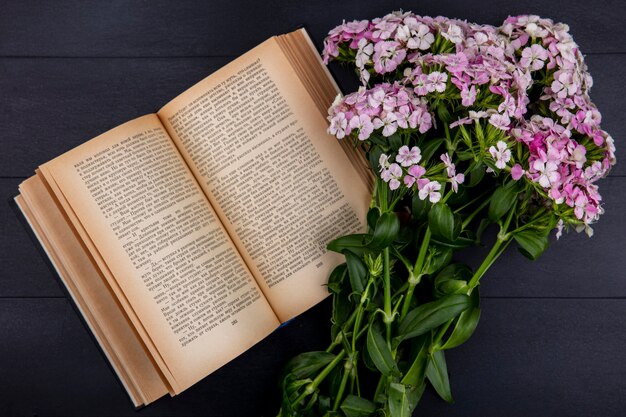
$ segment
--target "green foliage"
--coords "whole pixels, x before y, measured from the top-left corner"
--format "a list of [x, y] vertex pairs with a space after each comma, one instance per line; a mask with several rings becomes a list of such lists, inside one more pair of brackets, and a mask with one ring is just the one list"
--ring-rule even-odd
[[[410, 416], [420, 400], [425, 387], [429, 382], [444, 401], [452, 402], [445, 353], [466, 342], [476, 330], [481, 314], [478, 282], [511, 240], [515, 240], [524, 254], [535, 260], [548, 246], [547, 234], [556, 221], [554, 216], [533, 215], [531, 224], [525, 227], [524, 205], [528, 197], [513, 180], [493, 186], [493, 192], [485, 188], [484, 161], [473, 161], [473, 156], [466, 162], [471, 168], [465, 188], [456, 195], [449, 194], [436, 204], [420, 199], [415, 192], [402, 200], [402, 195], [384, 192], [376, 197], [376, 204], [367, 213], [368, 232], [339, 237], [328, 244], [328, 250], [342, 254], [346, 260], [332, 271], [328, 280], [328, 291], [332, 294], [331, 343], [327, 351], [299, 355], [287, 364], [282, 381], [283, 401], [281, 411], [282, 416]], [[501, 229], [491, 250], [476, 270], [454, 261], [454, 254], [470, 245], [481, 243], [483, 230], [496, 223]], [[452, 141], [461, 142], [470, 131], [461, 127], [450, 139], [437, 139], [422, 145], [422, 155], [434, 154]], [[369, 153], [373, 166], [382, 151], [386, 152], [390, 142], [406, 143], [407, 138], [396, 134], [387, 142], [373, 140]], [[473, 132], [487, 141], [491, 131], [474, 128]], [[401, 213], [390, 211], [391, 206]]]
[[469, 296], [460, 294], [451, 294], [434, 301], [424, 304], [410, 311], [404, 319], [399, 323], [397, 339], [401, 341], [418, 336], [430, 331], [452, 319], [471, 306], [471, 300]]

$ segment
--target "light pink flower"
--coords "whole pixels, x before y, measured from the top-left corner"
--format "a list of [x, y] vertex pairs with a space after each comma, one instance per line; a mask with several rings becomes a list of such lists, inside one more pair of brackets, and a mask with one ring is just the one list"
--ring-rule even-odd
[[352, 117], [349, 123], [350, 129], [358, 131], [358, 139], [362, 141], [366, 140], [370, 136], [374, 129], [374, 126], [372, 122], [370, 117], [366, 114], [360, 114], [362, 115]]
[[511, 122], [509, 116], [505, 114], [501, 114], [495, 113], [491, 115], [489, 119], [489, 123], [496, 127], [496, 128], [504, 130], [508, 130]]
[[344, 113], [339, 113], [331, 119], [331, 123], [328, 129], [328, 132], [333, 135], [340, 139], [344, 138], [347, 133], [348, 125], [348, 121], [347, 121]]
[[411, 188], [415, 183], [416, 181], [420, 179], [422, 175], [426, 172], [425, 168], [419, 165], [414, 165], [408, 168], [408, 172], [405, 176], [403, 181], [407, 188]]
[[500, 169], [503, 169], [506, 165], [506, 164], [511, 158], [511, 152], [508, 148], [507, 144], [503, 141], [498, 141], [496, 145], [489, 148], [489, 152], [495, 161], [495, 166]]
[[418, 146], [414, 146], [410, 149], [405, 145], [400, 148], [396, 157], [396, 162], [399, 162], [402, 166], [407, 167], [417, 164], [421, 159], [421, 152]]
[[430, 181], [425, 184], [419, 189], [418, 193], [418, 197], [422, 200], [428, 198], [431, 203], [437, 203], [441, 198], [441, 194], [439, 191], [441, 188], [441, 184], [436, 181]]
[[398, 128], [396, 115], [393, 113], [388, 113], [383, 119], [377, 118], [373, 120], [373, 125], [375, 129], [383, 128], [382, 132], [383, 136], [388, 137], [392, 135], [396, 132]]
[[539, 176], [536, 181], [544, 188], [549, 188], [551, 184], [557, 182], [560, 178], [558, 171], [558, 166], [555, 162], [551, 161], [547, 161], [545, 162], [540, 159], [538, 159], [533, 162], [532, 168], [539, 174]]
[[448, 74], [437, 71], [428, 74], [427, 80], [428, 79], [430, 93], [435, 91], [441, 93], [445, 91], [446, 87], [446, 83], [448, 78]]
[[546, 50], [539, 44], [532, 44], [531, 46], [526, 48], [522, 50], [522, 57], [520, 60], [520, 65], [525, 68], [529, 68], [534, 71], [541, 69], [544, 65], [544, 61], [548, 60], [548, 54]]
[[523, 170], [520, 164], [515, 164], [511, 169], [511, 175], [513, 179], [513, 180], [517, 181], [524, 175], [525, 171], [526, 170]]

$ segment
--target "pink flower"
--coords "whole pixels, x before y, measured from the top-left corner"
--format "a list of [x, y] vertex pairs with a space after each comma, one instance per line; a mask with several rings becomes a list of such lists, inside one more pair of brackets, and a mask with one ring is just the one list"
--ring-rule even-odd
[[358, 139], [362, 141], [366, 140], [370, 136], [374, 129], [374, 126], [369, 116], [365, 114], [360, 114], [362, 115], [352, 117], [349, 123], [350, 128], [358, 131]]
[[468, 90], [466, 85], [463, 89], [462, 89], [460, 94], [462, 99], [462, 105], [467, 107], [473, 105], [476, 99], [477, 94], [477, 90], [473, 84]]
[[404, 183], [409, 189], [414, 185], [416, 181], [420, 179], [422, 175], [426, 172], [425, 168], [419, 165], [414, 165], [408, 168], [408, 174], [404, 178]]
[[382, 74], [394, 71], [397, 67], [404, 59], [406, 56], [406, 50], [400, 47], [399, 43], [395, 41], [383, 41], [375, 44], [373, 58], [375, 71]]
[[395, 38], [400, 41], [406, 42], [407, 48], [414, 49], [425, 50], [429, 48], [434, 41], [434, 36], [430, 31], [429, 27], [426, 25], [417, 21], [414, 17], [405, 18], [405, 25], [399, 27]]
[[428, 198], [431, 203], [437, 203], [441, 199], [441, 195], [439, 191], [441, 188], [441, 184], [436, 181], [430, 181], [425, 184], [419, 189], [418, 193], [418, 197], [422, 200]]
[[402, 170], [400, 166], [395, 163], [391, 163], [389, 167], [381, 171], [381, 179], [389, 184], [389, 187], [392, 191], [396, 189], [401, 185], [399, 180], [402, 175]]
[[523, 170], [520, 164], [515, 164], [511, 169], [511, 175], [513, 179], [513, 180], [517, 181], [522, 177], [525, 172], [525, 170]]
[[496, 127], [496, 128], [504, 130], [508, 130], [511, 122], [509, 116], [505, 114], [499, 114], [495, 113], [491, 115], [489, 119], [489, 123]]
[[452, 190], [456, 193], [458, 192], [458, 185], [463, 183], [465, 178], [463, 173], [459, 173], [454, 176], [450, 178], [451, 186]]
[[545, 188], [550, 188], [551, 184], [557, 182], [560, 178], [558, 171], [558, 166], [555, 162], [551, 161], [547, 161], [545, 162], [540, 159], [538, 159], [533, 162], [532, 168], [539, 174], [537, 181], [541, 186]]
[[414, 146], [410, 150], [408, 146], [402, 146], [399, 150], [395, 160], [400, 163], [402, 166], [407, 167], [417, 164], [421, 159], [421, 152], [418, 146]]
[[382, 127], [383, 129], [382, 133], [384, 137], [388, 137], [392, 135], [396, 132], [398, 127], [397, 122], [397, 116], [393, 113], [388, 113], [383, 119], [377, 118], [373, 120], [373, 125], [375, 129]]
[[496, 145], [489, 148], [489, 152], [494, 159], [495, 160], [495, 164], [497, 168], [502, 169], [506, 166], [506, 164], [511, 158], [511, 152], [508, 148], [506, 143], [503, 141], [498, 141]]
[[448, 74], [437, 71], [435, 71], [429, 74], [428, 74], [429, 92], [433, 92], [435, 91], [441, 93], [445, 91], [446, 87], [446, 83], [448, 78]]
[[328, 129], [329, 134], [336, 135], [337, 139], [342, 139], [350, 131], [347, 131], [348, 127], [348, 121], [347, 121], [344, 113], [339, 113], [331, 119], [331, 123]]
[[544, 67], [544, 63], [548, 58], [548, 53], [541, 45], [537, 44], [532, 44], [531, 46], [526, 48], [522, 50], [522, 57], [520, 60], [520, 65], [525, 68], [529, 68], [535, 71], [540, 69]]
[[569, 71], [560, 71], [554, 74], [555, 78], [551, 85], [552, 92], [556, 94], [558, 98], [563, 98], [574, 95], [578, 89], [578, 84], [574, 81], [573, 77], [573, 73]]

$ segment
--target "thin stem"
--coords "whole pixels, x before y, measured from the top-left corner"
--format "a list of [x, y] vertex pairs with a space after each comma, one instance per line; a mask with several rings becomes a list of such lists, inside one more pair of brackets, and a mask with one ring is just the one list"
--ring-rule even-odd
[[[339, 388], [338, 393], [335, 399], [332, 410], [335, 411], [338, 409], [339, 405], [341, 402], [348, 378], [349, 374], [350, 374], [349, 369], [348, 370], [347, 367], [344, 369], [344, 373], [341, 380]], [[346, 364], [348, 363], [347, 361]]]
[[491, 200], [489, 199], [485, 199], [477, 208], [474, 212], [473, 212], [463, 221], [462, 226], [462, 230], [466, 229], [469, 224], [477, 214], [478, 214], [489, 204]]
[[[517, 204], [517, 200], [511, 208], [506, 219], [504, 224], [500, 228], [497, 239], [492, 248], [472, 277], [468, 284], [469, 290], [469, 294], [477, 286], [479, 281], [488, 269], [507, 246], [511, 239], [511, 234], [507, 232], [513, 217]], [[505, 244], [504, 248], [500, 247]]]
[[391, 312], [391, 295], [390, 272], [390, 264], [389, 247], [383, 248], [383, 269], [384, 291], [384, 305], [386, 332], [386, 336], [387, 344], [391, 347], [391, 323], [392, 319]]
[[306, 396], [312, 394], [319, 385], [325, 378], [344, 357], [347, 351], [343, 350], [337, 354], [337, 355], [315, 378], [312, 382], [308, 384], [304, 392], [295, 400], [293, 404], [296, 405], [300, 403]]
[[488, 254], [474, 274], [468, 284], [470, 292], [478, 283], [478, 282], [492, 263], [496, 255], [499, 251], [501, 246], [505, 241], [499, 236]]
[[412, 273], [409, 274], [408, 286], [401, 312], [400, 319], [401, 320], [407, 315], [416, 285], [421, 281], [422, 271], [424, 264], [431, 237], [431, 230], [427, 227], [423, 238], [415, 265]]
[[417, 276], [421, 274], [427, 252], [429, 245], [431, 237], [431, 233], [430, 228], [427, 227], [423, 238], [415, 265], [413, 271], [413, 276]]
[[433, 349], [438, 346], [439, 343], [451, 325], [455, 319], [453, 318], [443, 325], [440, 329], [433, 341], [431, 345], [429, 350], [432, 352]]
[[[483, 200], [484, 202], [484, 197], [491, 192], [491, 190], [487, 190], [487, 191], [478, 196], [464, 205], [455, 210], [454, 209], [454, 213], [458, 213], [468, 207], [475, 203], [475, 202], [479, 200]], [[486, 200], [489, 201], [489, 199]]]

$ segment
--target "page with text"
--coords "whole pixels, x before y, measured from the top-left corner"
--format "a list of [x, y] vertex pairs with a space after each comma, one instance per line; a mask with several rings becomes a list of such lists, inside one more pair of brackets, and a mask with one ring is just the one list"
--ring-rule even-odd
[[342, 260], [342, 256], [325, 250], [327, 242], [340, 235], [362, 231], [370, 198], [369, 190], [336, 140], [326, 133], [327, 123], [288, 61], [274, 37], [262, 44], [197, 84], [173, 100], [157, 113], [185, 158], [254, 274], [278, 317], [284, 321], [304, 311], [328, 295], [325, 285], [329, 272]]
[[171, 384], [177, 394], [249, 348], [277, 327], [278, 321], [233, 243], [156, 115], [148, 115], [126, 123], [45, 164], [44, 171], [50, 175], [93, 242], [150, 338], [147, 344], [153, 343], [175, 381]]

